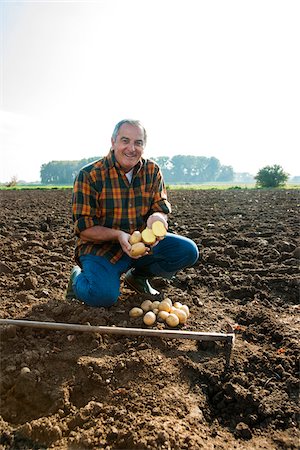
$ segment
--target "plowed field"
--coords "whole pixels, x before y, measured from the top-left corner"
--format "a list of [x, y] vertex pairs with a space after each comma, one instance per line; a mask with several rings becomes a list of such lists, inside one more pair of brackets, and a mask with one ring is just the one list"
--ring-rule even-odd
[[[158, 278], [152, 282], [164, 296], [189, 305], [191, 314], [187, 323], [177, 329], [198, 331], [227, 332], [232, 326], [236, 336], [230, 367], [226, 369], [226, 350], [221, 343], [200, 344], [193, 340], [119, 336], [109, 334], [56, 331], [26, 327], [0, 326], [1, 374], [0, 449], [192, 449], [218, 450], [227, 449], [298, 449], [299, 435], [297, 421], [299, 385], [299, 211], [300, 201], [299, 190], [228, 190], [184, 191], [168, 191], [173, 210], [170, 220], [170, 231], [190, 237], [200, 246], [201, 258], [194, 267], [186, 269], [169, 282]], [[124, 286], [118, 303], [110, 309], [88, 307], [76, 300], [68, 301], [63, 298], [73, 261], [74, 241], [71, 218], [71, 190], [0, 191], [0, 318], [5, 318], [82, 324], [146, 328], [141, 319], [130, 319], [128, 313], [133, 306], [139, 306], [143, 298]], [[158, 324], [154, 328], [163, 328], [165, 324]]]

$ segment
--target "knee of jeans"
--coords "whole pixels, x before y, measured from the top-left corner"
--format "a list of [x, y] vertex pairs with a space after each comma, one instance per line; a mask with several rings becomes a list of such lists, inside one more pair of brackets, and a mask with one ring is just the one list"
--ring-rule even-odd
[[191, 245], [189, 246], [189, 250], [187, 255], [189, 262], [188, 264], [190, 265], [194, 265], [197, 261], [199, 258], [199, 250], [195, 242], [191, 241]]
[[107, 290], [96, 288], [90, 287], [87, 292], [83, 301], [90, 306], [103, 307], [109, 307], [115, 304], [116, 303], [119, 296], [119, 292], [115, 290], [111, 289], [105, 289]]

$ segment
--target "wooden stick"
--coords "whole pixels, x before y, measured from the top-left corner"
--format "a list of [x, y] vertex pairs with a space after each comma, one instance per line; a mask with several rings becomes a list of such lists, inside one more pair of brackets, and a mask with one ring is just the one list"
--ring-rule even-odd
[[142, 336], [179, 339], [190, 339], [206, 341], [224, 341], [233, 344], [234, 340], [234, 333], [197, 332], [193, 331], [169, 330], [161, 330], [151, 329], [118, 327], [112, 326], [111, 327], [105, 326], [97, 326], [74, 324], [50, 322], [46, 322], [14, 319], [0, 319], [0, 325], [10, 325], [55, 330], [59, 330], [85, 332], [91, 332], [103, 334], [111, 334], [129, 336]]

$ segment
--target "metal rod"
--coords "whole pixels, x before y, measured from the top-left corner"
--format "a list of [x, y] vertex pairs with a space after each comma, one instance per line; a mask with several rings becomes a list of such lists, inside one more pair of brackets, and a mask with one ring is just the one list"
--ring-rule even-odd
[[189, 339], [208, 341], [224, 341], [232, 344], [234, 341], [234, 333], [197, 332], [193, 331], [169, 330], [161, 330], [137, 328], [129, 328], [110, 326], [112, 327], [104, 326], [97, 326], [74, 324], [50, 322], [46, 322], [14, 319], [0, 319], [0, 325], [11, 325], [27, 327], [47, 329], [86, 332], [93, 332], [103, 334], [110, 334], [130, 336], [142, 336], [166, 338]]

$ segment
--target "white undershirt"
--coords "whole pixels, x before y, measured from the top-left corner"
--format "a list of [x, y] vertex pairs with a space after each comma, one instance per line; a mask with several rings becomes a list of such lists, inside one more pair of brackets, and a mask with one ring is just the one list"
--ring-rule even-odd
[[125, 174], [129, 182], [130, 184], [132, 179], [133, 173], [134, 168], [133, 167], [130, 171]]

